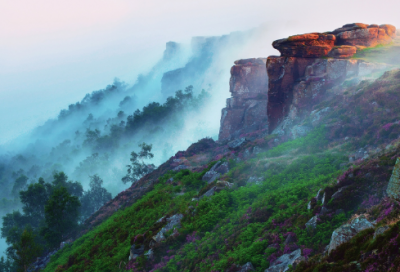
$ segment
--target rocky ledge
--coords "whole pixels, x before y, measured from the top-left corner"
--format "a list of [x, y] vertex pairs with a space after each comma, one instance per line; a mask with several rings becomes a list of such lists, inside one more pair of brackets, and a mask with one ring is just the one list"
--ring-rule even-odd
[[320, 101], [326, 90], [334, 87], [352, 78], [361, 78], [378, 70], [386, 69], [386, 64], [370, 63], [356, 59], [348, 59], [361, 50], [379, 45], [386, 45], [392, 42], [396, 37], [396, 28], [391, 25], [369, 25], [358, 23], [345, 25], [331, 32], [321, 33], [311, 33], [291, 36], [287, 38], [274, 41], [272, 45], [280, 52], [282, 56], [271, 56], [267, 58], [247, 59], [235, 61], [235, 65], [231, 69], [230, 90], [232, 97], [227, 99], [226, 107], [222, 111], [219, 140], [231, 140], [259, 130], [269, 133], [279, 133], [285, 130], [285, 127], [292, 127], [301, 116], [310, 112], [303, 112], [303, 108], [310, 108]]

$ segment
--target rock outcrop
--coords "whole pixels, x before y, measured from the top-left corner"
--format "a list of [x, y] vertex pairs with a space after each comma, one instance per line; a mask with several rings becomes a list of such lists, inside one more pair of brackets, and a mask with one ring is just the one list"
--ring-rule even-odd
[[301, 256], [301, 249], [298, 249], [289, 254], [285, 254], [283, 255], [273, 262], [269, 268], [264, 271], [267, 272], [284, 272], [288, 270], [289, 270], [289, 265], [292, 265], [293, 268], [295, 268], [297, 264], [306, 259], [304, 258], [306, 257]]
[[332, 250], [336, 249], [338, 246], [348, 241], [358, 233], [363, 230], [374, 227], [372, 223], [368, 221], [366, 217], [362, 215], [358, 217], [353, 219], [349, 224], [345, 224], [340, 227], [333, 232], [329, 246], [328, 253], [330, 254]]
[[[320, 101], [326, 90], [331, 88], [353, 77], [362, 77], [385, 67], [381, 64], [371, 63], [349, 58], [361, 50], [379, 45], [385, 45], [391, 43], [396, 36], [396, 28], [391, 25], [369, 25], [356, 23], [346, 25], [331, 32], [323, 33], [311, 33], [291, 36], [287, 38], [274, 41], [272, 46], [280, 52], [282, 56], [271, 56], [266, 59], [247, 59], [236, 61], [231, 70], [230, 90], [232, 97], [227, 99], [227, 105], [222, 111], [219, 140], [234, 139], [253, 131], [265, 129], [266, 132], [279, 134], [283, 131], [287, 131], [297, 137], [307, 132], [308, 128], [297, 128], [293, 132], [291, 128], [296, 124], [296, 120], [309, 113], [309, 109]], [[266, 70], [263, 64], [266, 63]]]
[[397, 158], [395, 166], [394, 166], [392, 174], [386, 191], [389, 197], [394, 198], [392, 199], [400, 200], [400, 158]]
[[261, 129], [267, 127], [267, 107], [268, 79], [267, 72], [265, 68], [266, 59], [260, 58], [256, 59], [248, 59], [235, 61], [235, 65], [231, 69], [230, 90], [232, 97], [227, 99], [226, 106], [222, 111], [221, 123], [219, 135], [220, 140], [236, 138], [242, 134]]

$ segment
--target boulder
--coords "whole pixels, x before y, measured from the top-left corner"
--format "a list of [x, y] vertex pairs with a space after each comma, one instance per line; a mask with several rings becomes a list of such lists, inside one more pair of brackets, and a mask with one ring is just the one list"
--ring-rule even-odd
[[262, 177], [252, 176], [247, 180], [247, 183], [252, 183], [259, 184], [261, 183], [263, 179]]
[[156, 235], [152, 237], [152, 243], [150, 243], [150, 247], [152, 247], [157, 244], [158, 244], [163, 241], [166, 240], [165, 233], [173, 229], [174, 228], [179, 228], [181, 227], [180, 222], [183, 217], [183, 214], [176, 214], [174, 215], [165, 219], [165, 217], [163, 217], [159, 220], [156, 222], [161, 222], [166, 221], [167, 223]]
[[386, 192], [387, 192], [388, 196], [396, 200], [400, 200], [400, 158], [397, 158], [396, 163], [392, 171], [392, 174], [388, 184]]
[[358, 233], [363, 230], [374, 227], [372, 223], [369, 221], [367, 219], [364, 215], [361, 215], [361, 216], [354, 218], [350, 223], [342, 225], [342, 226], [335, 230], [332, 234], [331, 240], [329, 246], [328, 252], [329, 254], [340, 245], [348, 241]]
[[383, 234], [383, 233], [391, 227], [388, 226], [383, 226], [379, 227], [375, 230], [373, 238], [374, 239], [379, 235]]
[[173, 171], [179, 171], [185, 169], [187, 169], [189, 167], [185, 165], [179, 165], [177, 166], [174, 168], [173, 167]]
[[214, 195], [217, 190], [217, 186], [214, 186], [201, 196], [198, 198], [201, 199], [205, 197], [209, 197]]
[[342, 195], [343, 197], [343, 193], [344, 189], [348, 187], [349, 186], [346, 186], [339, 188], [337, 192], [334, 193], [331, 197], [331, 199], [336, 199], [341, 197]]
[[304, 258], [306, 257], [301, 256], [301, 249], [298, 249], [289, 254], [285, 254], [280, 257], [271, 264], [269, 268], [264, 271], [267, 272], [284, 272], [288, 270], [289, 270], [289, 265], [292, 265], [294, 269], [298, 263], [306, 259]]
[[312, 217], [305, 225], [307, 229], [315, 229], [317, 225], [318, 219], [318, 215], [316, 215]]
[[336, 38], [333, 34], [311, 33], [291, 36], [285, 39], [277, 40], [273, 42], [272, 46], [280, 52], [282, 56], [292, 57], [309, 58], [315, 58], [325, 56], [330, 52], [333, 47], [335, 43]]
[[285, 245], [295, 243], [297, 240], [296, 235], [293, 233], [289, 233], [286, 238], [284, 243]]
[[149, 259], [153, 259], [154, 255], [153, 249], [150, 249], [149, 251], [144, 254], [144, 256], [148, 257], [146, 258]]
[[257, 59], [245, 59], [235, 61], [235, 65], [231, 68], [230, 91], [232, 97], [227, 99], [226, 103], [226, 107], [222, 110], [219, 136], [219, 140], [227, 140], [237, 138], [242, 134], [252, 132], [267, 127], [267, 106], [268, 78], [265, 64], [266, 58], [259, 58]]
[[228, 143], [228, 148], [232, 150], [236, 150], [243, 146], [247, 141], [247, 139], [243, 137], [232, 141]]
[[354, 46], [344, 45], [340, 45], [342, 46], [336, 46], [332, 48], [328, 55], [329, 57], [338, 58], [349, 58], [353, 56], [357, 52], [357, 48]]
[[383, 25], [379, 27], [371, 27], [369, 28], [364, 26], [355, 28], [337, 33], [336, 36], [337, 40], [336, 44], [341, 45], [360, 46], [373, 47], [382, 44], [389, 44], [392, 40], [396, 31], [396, 27], [389, 25]]
[[244, 272], [255, 271], [254, 267], [251, 262], [248, 262], [240, 268], [239, 272]]
[[134, 244], [133, 244], [130, 249], [130, 251], [129, 262], [130, 260], [134, 260], [138, 257], [141, 256], [144, 252], [144, 245], [139, 246]]
[[207, 182], [210, 183], [214, 181], [220, 177], [222, 175], [230, 171], [229, 170], [228, 162], [221, 163], [223, 162], [219, 161], [207, 172], [203, 175], [202, 180]]

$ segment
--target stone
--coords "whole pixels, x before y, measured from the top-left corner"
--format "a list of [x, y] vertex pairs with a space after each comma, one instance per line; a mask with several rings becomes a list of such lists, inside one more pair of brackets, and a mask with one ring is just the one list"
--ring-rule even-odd
[[147, 259], [153, 259], [154, 257], [154, 253], [153, 249], [148, 249], [150, 250], [143, 255], [147, 257]]
[[289, 254], [285, 254], [280, 257], [271, 264], [269, 268], [264, 271], [267, 272], [284, 272], [289, 270], [289, 265], [292, 265], [294, 269], [299, 262], [305, 260], [304, 256], [301, 256], [301, 249], [297, 249]]
[[236, 150], [240, 148], [242, 146], [247, 142], [247, 139], [242, 137], [242, 138], [237, 139], [232, 141], [228, 143], [228, 148], [232, 150]]
[[207, 172], [203, 175], [202, 180], [207, 182], [210, 183], [214, 181], [220, 177], [221, 175], [225, 174], [230, 171], [229, 170], [228, 162], [221, 163], [223, 162], [219, 161]]
[[357, 53], [357, 48], [354, 46], [344, 45], [340, 45], [342, 46], [336, 46], [332, 48], [328, 55], [329, 57], [338, 58], [349, 58], [353, 56], [353, 55]]
[[292, 137], [293, 139], [297, 139], [297, 138], [306, 136], [311, 129], [309, 127], [300, 125], [295, 125], [291, 130]]
[[295, 243], [297, 240], [296, 235], [293, 233], [289, 233], [286, 238], [284, 243], [285, 245]]
[[329, 254], [340, 245], [348, 241], [358, 233], [363, 230], [370, 228], [373, 228], [373, 224], [369, 221], [367, 219], [364, 215], [360, 215], [360, 216], [353, 219], [349, 224], [345, 224], [340, 227], [334, 231], [333, 231], [330, 243], [328, 252]]
[[324, 205], [321, 209], [320, 214], [323, 215], [328, 213], [332, 210], [327, 209]]
[[247, 183], [252, 183], [257, 184], [257, 185], [261, 183], [263, 179], [262, 177], [252, 176], [247, 180]]
[[383, 233], [391, 227], [388, 226], [383, 226], [379, 227], [375, 230], [373, 238], [374, 239], [379, 235], [383, 234]]
[[214, 186], [201, 196], [198, 198], [201, 199], [205, 197], [209, 197], [214, 195], [217, 190], [217, 186]]
[[255, 271], [254, 267], [251, 262], [248, 262], [240, 268], [239, 272], [244, 272]]
[[285, 39], [277, 40], [273, 42], [272, 46], [280, 52], [282, 56], [292, 57], [309, 58], [315, 58], [325, 56], [329, 53], [334, 45], [336, 38], [334, 35], [330, 34], [312, 33], [291, 36]]
[[318, 219], [318, 215], [316, 215], [312, 217], [305, 225], [307, 229], [315, 229], [317, 225]]
[[339, 188], [337, 192], [334, 193], [331, 197], [331, 199], [335, 199], [339, 198], [343, 196], [343, 193], [344, 189], [348, 187], [349, 186], [345, 186], [340, 188]]
[[391, 177], [388, 184], [386, 192], [387, 192], [387, 195], [393, 199], [398, 200], [400, 200], [400, 158], [397, 158], [394, 168], [393, 168]]
[[268, 78], [265, 64], [266, 58], [259, 58], [257, 59], [245, 59], [235, 61], [235, 65], [231, 68], [230, 91], [232, 97], [227, 99], [226, 107], [222, 109], [220, 130], [219, 135], [219, 140], [233, 139], [239, 137], [240, 134], [252, 132], [267, 127], [267, 106]]
[[164, 216], [160, 222], [166, 221], [167, 223], [156, 235], [152, 237], [153, 243], [151, 243], [151, 247], [155, 245], [156, 244], [158, 244], [163, 241], [166, 240], [165, 233], [173, 229], [174, 228], [179, 228], [181, 227], [180, 222], [183, 217], [183, 214], [175, 214], [175, 215], [165, 218]]
[[133, 244], [130, 249], [130, 251], [129, 262], [130, 260], [134, 260], [138, 257], [141, 256], [144, 252], [144, 245], [139, 246], [134, 244]]
[[185, 169], [187, 169], [189, 167], [185, 165], [179, 165], [177, 166], [174, 168], [173, 167], [173, 171], [179, 171]]
[[322, 201], [323, 196], [322, 191], [322, 189], [318, 189], [320, 190], [318, 191], [316, 196], [315, 197], [316, 200], [318, 201]]
[[394, 34], [396, 30], [395, 26], [387, 25], [382, 25], [382, 27], [372, 27], [370, 28], [366, 27], [354, 28], [350, 30], [344, 31], [336, 34], [337, 41], [336, 45], [344, 45], [374, 47], [381, 44], [389, 44], [392, 40], [394, 38]]

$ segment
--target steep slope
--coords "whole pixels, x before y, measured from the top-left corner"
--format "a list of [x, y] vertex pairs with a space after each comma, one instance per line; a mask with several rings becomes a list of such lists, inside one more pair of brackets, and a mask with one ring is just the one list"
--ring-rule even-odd
[[[343, 76], [320, 89], [318, 99], [310, 99], [303, 103], [295, 94], [307, 93], [308, 87], [299, 90], [296, 86], [305, 80], [301, 75], [287, 90], [294, 93], [286, 115], [272, 120], [277, 126], [269, 135], [261, 124], [268, 124], [264, 118], [252, 119], [257, 125], [247, 129], [238, 128], [227, 133], [232, 140], [222, 139], [218, 142], [205, 138], [183, 152], [178, 152], [154, 172], [144, 177], [140, 181], [108, 203], [86, 222], [84, 235], [57, 252], [44, 271], [269, 271], [353, 271], [360, 268], [369, 271], [397, 271], [397, 235], [399, 207], [396, 201], [388, 197], [386, 190], [397, 158], [400, 154], [399, 144], [400, 112], [397, 106], [400, 96], [400, 70], [385, 65], [368, 68], [368, 74], [359, 73], [365, 63], [356, 58], [357, 73]], [[232, 70], [231, 90], [235, 99], [241, 84], [247, 88], [252, 82], [236, 78], [255, 75], [245, 72], [248, 66], [259, 70], [262, 60], [251, 59], [237, 62]], [[312, 59], [307, 67], [325, 69], [332, 60]], [[341, 32], [384, 28], [352, 25], [336, 31]], [[318, 81], [333, 76], [334, 71], [325, 71], [325, 75], [309, 75]], [[387, 225], [393, 225], [388, 231], [374, 239], [374, 232]], [[254, 98], [263, 87], [258, 89], [248, 88], [249, 96], [243, 100]], [[263, 117], [271, 117], [266, 108]], [[297, 108], [295, 116], [287, 114]], [[270, 88], [272, 78], [269, 73]], [[264, 86], [265, 82], [254, 86]], [[344, 63], [353, 63], [346, 59]], [[264, 101], [264, 97], [256, 101]]]

